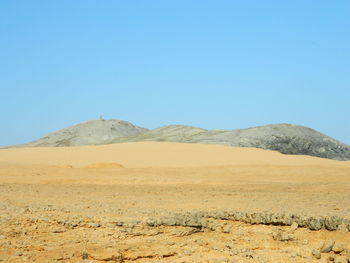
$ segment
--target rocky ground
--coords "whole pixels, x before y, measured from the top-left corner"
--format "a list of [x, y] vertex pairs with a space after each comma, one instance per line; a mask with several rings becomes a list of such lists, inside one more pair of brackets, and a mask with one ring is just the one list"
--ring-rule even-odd
[[[157, 149], [157, 153], [150, 151], [146, 159], [139, 147], [128, 154], [129, 161], [120, 154], [127, 152], [124, 148], [114, 152], [106, 151], [105, 147], [95, 147], [93, 156], [87, 151], [91, 148], [54, 148], [52, 152], [39, 150], [35, 152], [24, 149], [2, 150], [0, 161], [0, 262], [76, 262], [87, 263], [110, 262], [277, 262], [338, 262], [349, 263], [350, 256], [350, 164], [344, 162], [285, 156], [281, 159], [273, 154], [239, 151], [235, 154], [225, 156], [224, 152], [220, 152], [220, 160], [229, 157], [241, 164], [231, 165], [205, 166], [215, 160], [216, 148], [210, 146], [210, 152], [215, 152], [212, 157], [203, 153], [208, 146], [199, 148], [203, 155], [195, 154], [188, 149], [177, 152], [177, 145], [167, 145], [166, 149], [171, 149], [171, 154], [151, 144], [151, 150]], [[117, 156], [123, 165], [104, 163], [89, 165], [92, 159], [109, 160], [110, 156]], [[141, 168], [145, 159], [153, 166]], [[252, 157], [268, 164], [253, 163]], [[30, 164], [37, 160], [46, 161], [42, 164]], [[53, 160], [60, 161], [57, 165], [51, 165]], [[246, 152], [248, 158], [240, 160]], [[195, 167], [190, 166], [199, 163], [204, 165]], [[170, 164], [179, 167], [163, 167]], [[72, 160], [64, 165], [62, 161]]]
[[93, 216], [78, 214], [65, 209], [61, 211], [53, 206], [48, 205], [40, 209], [45, 212], [38, 213], [39, 209], [32, 209], [28, 206], [14, 217], [1, 216], [1, 259], [5, 262], [327, 262], [331, 261], [340, 262], [347, 262], [349, 255], [348, 245], [350, 241], [349, 234], [344, 231], [330, 232], [325, 230], [317, 231], [311, 231], [305, 228], [298, 228], [297, 223], [290, 226], [279, 226], [251, 225], [236, 221], [211, 217], [202, 219], [202, 225], [198, 226], [194, 215], [179, 214], [167, 217], [166, 225], [159, 219], [127, 218], [128, 210], [119, 209], [120, 216], [97, 215]]
[[333, 192], [313, 191], [301, 193], [300, 189], [291, 189], [285, 192], [275, 189], [269, 185], [258, 190], [253, 186], [243, 184], [238, 186], [210, 185], [173, 185], [121, 184], [115, 185], [95, 184], [10, 184], [1, 184], [0, 211], [0, 261], [7, 262], [331, 262], [347, 262], [350, 258], [350, 219], [350, 193], [345, 191]]

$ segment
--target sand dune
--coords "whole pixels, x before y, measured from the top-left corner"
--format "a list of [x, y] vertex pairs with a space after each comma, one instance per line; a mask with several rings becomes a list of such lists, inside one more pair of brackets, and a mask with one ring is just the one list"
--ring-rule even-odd
[[128, 168], [163, 167], [196, 167], [217, 166], [240, 165], [331, 165], [350, 167], [350, 161], [343, 162], [307, 156], [286, 155], [273, 151], [251, 148], [247, 148], [229, 147], [221, 145], [190, 144], [180, 143], [156, 142], [136, 142], [134, 143], [126, 143], [96, 146], [90, 146], [47, 148], [13, 148], [0, 150], [0, 163], [28, 165], [71, 165], [74, 167], [83, 167], [95, 163], [118, 163]]
[[86, 166], [86, 168], [124, 168], [124, 166], [120, 164], [116, 163], [108, 163], [100, 162], [98, 163], [93, 163]]

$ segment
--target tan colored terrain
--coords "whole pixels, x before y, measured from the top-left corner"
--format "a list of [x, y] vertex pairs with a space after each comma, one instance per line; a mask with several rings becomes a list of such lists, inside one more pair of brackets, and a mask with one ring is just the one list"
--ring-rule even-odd
[[[248, 148], [237, 148], [213, 145], [145, 142], [95, 146], [51, 148], [22, 148], [0, 149], [0, 261], [7, 262], [193, 262], [326, 262], [334, 257], [335, 262], [346, 262], [350, 247], [350, 163], [305, 156], [283, 155], [277, 152]], [[328, 250], [324, 247], [321, 259], [317, 259], [320, 248], [326, 240], [336, 241]]]

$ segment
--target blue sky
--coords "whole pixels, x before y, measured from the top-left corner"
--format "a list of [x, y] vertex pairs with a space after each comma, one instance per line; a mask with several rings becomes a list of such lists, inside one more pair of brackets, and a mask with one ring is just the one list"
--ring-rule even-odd
[[52, 131], [74, 124], [99, 117], [123, 119], [148, 128], [154, 128], [169, 124], [183, 124], [212, 129], [234, 129], [276, 123], [291, 123], [312, 127], [350, 145], [350, 1], [308, 0], [280, 1], [240, 0], [216, 1], [194, 0], [145, 1], [89, 0], [32, 1], [2, 0], [0, 4], [0, 87], [1, 95], [0, 112], [1, 116], [0, 145], [21, 143], [36, 139]]

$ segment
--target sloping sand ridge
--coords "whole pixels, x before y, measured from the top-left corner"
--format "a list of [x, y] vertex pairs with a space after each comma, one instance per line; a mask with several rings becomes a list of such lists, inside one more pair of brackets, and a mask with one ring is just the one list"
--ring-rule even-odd
[[86, 166], [92, 163], [105, 162], [116, 162], [130, 168], [161, 167], [197, 167], [231, 165], [330, 165], [350, 167], [350, 161], [346, 161], [342, 162], [331, 160], [307, 156], [287, 155], [281, 154], [277, 152], [253, 148], [244, 148], [215, 145], [176, 143], [159, 142], [139, 142], [135, 143], [126, 143], [96, 146], [32, 148], [22, 148], [0, 149], [0, 162], [16, 164], [63, 165], [69, 164], [78, 167]]

